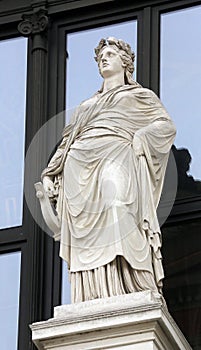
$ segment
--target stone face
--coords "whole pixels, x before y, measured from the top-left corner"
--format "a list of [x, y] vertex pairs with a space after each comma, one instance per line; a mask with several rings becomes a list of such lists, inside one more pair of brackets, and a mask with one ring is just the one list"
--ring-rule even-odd
[[160, 295], [149, 291], [145, 291], [131, 294], [94, 300], [63, 306], [59, 306], [54, 309], [54, 318], [47, 321], [35, 323], [31, 325], [33, 341], [38, 349], [54, 350], [91, 349], [114, 349], [155, 350], [190, 350], [191, 348], [176, 324], [170, 315], [164, 302]]

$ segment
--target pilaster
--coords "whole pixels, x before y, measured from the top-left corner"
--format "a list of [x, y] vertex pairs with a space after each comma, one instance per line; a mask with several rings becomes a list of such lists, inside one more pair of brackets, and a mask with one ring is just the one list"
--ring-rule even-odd
[[[25, 215], [24, 220], [28, 236], [27, 249], [30, 252], [27, 263], [30, 267], [31, 272], [28, 278], [27, 292], [30, 298], [29, 307], [30, 322], [43, 319], [51, 316], [51, 306], [52, 302], [44, 300], [45, 288], [51, 288], [49, 284], [53, 283], [49, 277], [50, 282], [47, 282], [47, 277], [45, 273], [46, 257], [44, 253], [48, 238], [38, 225], [35, 220], [41, 215], [39, 207], [35, 197], [34, 183], [38, 181], [45, 162], [47, 162], [46, 145], [48, 136], [47, 132], [43, 138], [36, 137], [37, 133], [48, 119], [47, 112], [48, 76], [48, 37], [49, 21], [46, 8], [34, 8], [32, 12], [26, 13], [22, 15], [22, 20], [18, 25], [18, 30], [21, 35], [28, 38], [28, 59], [27, 82], [27, 106], [26, 111], [27, 115], [26, 132], [26, 147], [25, 172], [25, 181], [24, 188], [26, 201], [26, 205], [32, 215]], [[48, 267], [48, 276], [52, 274], [52, 264], [50, 260]], [[34, 146], [31, 155], [27, 156], [29, 154], [30, 146], [34, 139]], [[51, 242], [49, 250], [53, 248], [53, 242]], [[30, 345], [31, 350], [33, 346]]]

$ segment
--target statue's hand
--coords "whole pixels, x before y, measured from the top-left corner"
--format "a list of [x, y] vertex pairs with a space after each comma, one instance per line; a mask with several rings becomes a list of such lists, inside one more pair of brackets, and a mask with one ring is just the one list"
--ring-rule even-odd
[[134, 135], [133, 142], [133, 148], [136, 156], [138, 157], [144, 155], [144, 153], [141, 138], [136, 135]]
[[55, 190], [53, 181], [52, 180], [49, 176], [44, 176], [43, 181], [43, 186], [49, 197], [53, 197], [54, 193]]

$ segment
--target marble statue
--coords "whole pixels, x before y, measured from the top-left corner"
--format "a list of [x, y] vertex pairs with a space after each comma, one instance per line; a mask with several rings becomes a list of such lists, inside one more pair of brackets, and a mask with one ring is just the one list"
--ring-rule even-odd
[[[133, 80], [134, 58], [130, 45], [121, 40], [111, 37], [101, 40], [95, 51], [99, 71], [103, 79], [102, 87], [97, 93], [77, 107], [69, 125], [64, 128], [61, 142], [47, 167], [42, 173], [43, 188], [40, 183], [36, 185], [44, 217], [49, 227], [54, 231], [56, 240], [60, 240], [60, 256], [68, 263], [72, 293], [72, 303], [147, 290], [161, 293], [164, 275], [161, 258], [161, 234], [156, 211], [160, 199], [169, 152], [175, 138], [175, 127], [163, 105], [153, 91], [143, 87]], [[54, 205], [54, 213], [51, 206]]]

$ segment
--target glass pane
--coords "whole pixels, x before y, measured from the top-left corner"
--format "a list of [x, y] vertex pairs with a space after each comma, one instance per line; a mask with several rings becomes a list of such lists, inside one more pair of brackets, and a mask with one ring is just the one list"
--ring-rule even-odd
[[19, 303], [20, 281], [20, 274], [21, 256], [21, 252], [14, 252], [16, 253], [0, 254], [0, 305], [0, 328], [1, 350], [17, 350], [18, 334], [18, 323]]
[[[94, 49], [98, 44], [101, 38], [114, 37], [118, 39], [122, 39], [131, 45], [132, 49], [137, 57], [137, 21], [133, 20], [133, 21], [126, 22], [119, 24], [106, 26], [74, 33], [67, 35], [67, 49], [68, 53], [67, 68], [67, 97], [66, 95], [67, 103], [67, 109], [71, 109], [75, 107], [84, 100], [92, 96], [97, 91], [100, 89], [102, 83], [102, 79], [99, 73], [96, 61], [94, 59], [95, 54]], [[136, 76], [136, 69], [135, 69], [134, 80]], [[136, 68], [136, 60], [135, 62], [135, 68]]]
[[[95, 92], [99, 90], [102, 84], [102, 79], [99, 73], [97, 64], [94, 58], [95, 54], [94, 49], [98, 44], [101, 38], [114, 37], [121, 39], [130, 44], [137, 57], [137, 20], [130, 21], [121, 23], [114, 25], [110, 25], [89, 30], [73, 33], [67, 35], [67, 49], [68, 53], [67, 68], [67, 78], [66, 83], [67, 87], [66, 104], [68, 110], [71, 110], [84, 100], [92, 96]], [[62, 284], [62, 304], [70, 303], [70, 285], [67, 274], [67, 267], [66, 263], [63, 263]], [[135, 71], [133, 76], [136, 80], [136, 60], [135, 63]], [[70, 112], [66, 114], [70, 117]]]
[[1, 109], [0, 114], [0, 140], [1, 144], [0, 151], [0, 180], [1, 184], [0, 189], [0, 228], [5, 228], [13, 226], [17, 226], [22, 224], [22, 209], [23, 187], [24, 153], [25, 112], [26, 78], [27, 41], [24, 37], [2, 41], [0, 41], [0, 87], [1, 85], [0, 100]]
[[69, 278], [68, 271], [67, 263], [63, 260], [62, 263], [62, 289], [61, 304], [63, 305], [72, 303], [71, 302], [71, 294]]
[[178, 189], [177, 198], [188, 197], [197, 195], [201, 195], [201, 168], [200, 127], [201, 123], [200, 116], [200, 104], [201, 92], [200, 88], [201, 74], [201, 47], [200, 43], [201, 31], [201, 6], [191, 8], [161, 15], [161, 79], [160, 83], [161, 89], [161, 98], [167, 108], [175, 123], [177, 128], [177, 134], [175, 144], [173, 151], [176, 159], [178, 170]]

